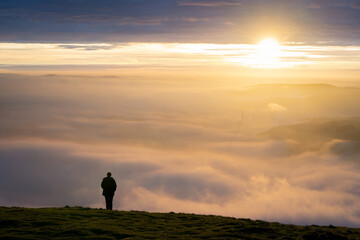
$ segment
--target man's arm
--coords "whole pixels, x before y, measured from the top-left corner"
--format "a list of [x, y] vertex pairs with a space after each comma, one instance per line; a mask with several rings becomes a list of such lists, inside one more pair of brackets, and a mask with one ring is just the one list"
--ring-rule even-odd
[[116, 181], [113, 179], [113, 187], [114, 191], [116, 191], [117, 187]]
[[102, 189], [104, 189], [104, 180], [103, 178], [101, 185]]

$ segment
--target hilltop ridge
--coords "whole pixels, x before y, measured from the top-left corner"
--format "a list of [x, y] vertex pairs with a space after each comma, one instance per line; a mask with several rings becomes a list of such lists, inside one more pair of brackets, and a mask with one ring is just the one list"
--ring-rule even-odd
[[242, 219], [210, 215], [201, 215], [178, 213], [152, 213], [136, 211], [109, 211], [101, 209], [96, 209], [77, 207], [53, 208], [43, 208], [37, 209], [13, 207], [12, 208], [0, 207], [0, 239], [7, 239], [101, 239], [250, 239], [254, 240], [269, 239], [290, 239], [333, 240], [360, 239], [360, 229], [330, 226], [298, 226], [267, 222], [258, 220]]

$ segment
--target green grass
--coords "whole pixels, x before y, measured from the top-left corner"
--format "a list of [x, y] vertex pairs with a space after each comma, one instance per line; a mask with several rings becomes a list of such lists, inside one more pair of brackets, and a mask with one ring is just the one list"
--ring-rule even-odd
[[290, 239], [329, 240], [360, 239], [360, 229], [330, 226], [322, 227], [314, 225], [310, 226], [303, 226], [287, 225], [262, 221], [253, 221], [249, 219], [239, 219], [217, 216], [174, 213], [151, 213], [135, 211], [114, 211], [77, 207], [31, 209], [14, 207], [12, 208], [0, 207], [0, 239], [116, 239], [250, 239]]

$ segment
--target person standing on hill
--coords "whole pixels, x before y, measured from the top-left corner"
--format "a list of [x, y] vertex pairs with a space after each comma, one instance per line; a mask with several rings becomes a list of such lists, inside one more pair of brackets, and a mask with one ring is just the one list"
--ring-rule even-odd
[[112, 210], [113, 197], [117, 187], [115, 180], [111, 177], [111, 173], [109, 171], [107, 174], [107, 177], [103, 178], [101, 185], [103, 191], [102, 195], [105, 197], [106, 205], [106, 209], [111, 210]]

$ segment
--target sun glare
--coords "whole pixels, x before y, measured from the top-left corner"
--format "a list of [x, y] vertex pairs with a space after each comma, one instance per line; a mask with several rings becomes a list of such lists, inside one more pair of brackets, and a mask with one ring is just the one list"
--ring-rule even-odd
[[280, 44], [274, 39], [270, 38], [268, 38], [261, 41], [256, 45], [254, 47], [254, 53], [249, 55], [248, 56], [243, 62], [245, 66], [247, 66], [253, 68], [281, 68], [288, 67], [286, 64], [282, 63], [280, 58], [281, 58], [282, 53]]
[[270, 39], [265, 39], [258, 43], [257, 48], [258, 54], [266, 58], [266, 57], [271, 58], [276, 58], [280, 56], [280, 52], [281, 52], [280, 48], [280, 44], [274, 39], [268, 38]]

